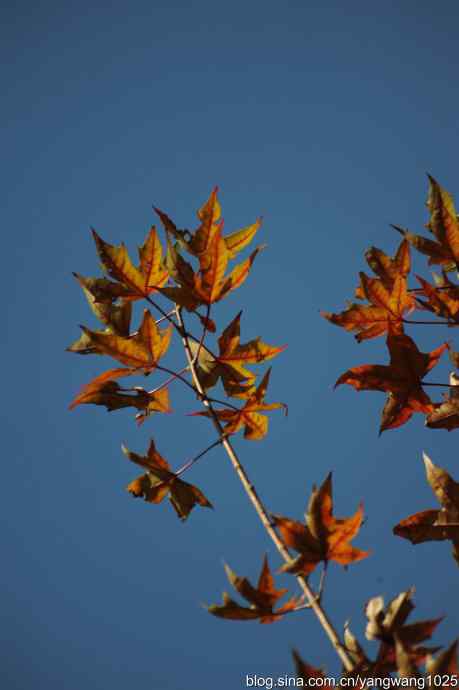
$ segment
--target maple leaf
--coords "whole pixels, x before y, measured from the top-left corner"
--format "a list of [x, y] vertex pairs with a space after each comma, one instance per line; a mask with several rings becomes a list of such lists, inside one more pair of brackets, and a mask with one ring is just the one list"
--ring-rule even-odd
[[166, 352], [169, 346], [172, 333], [172, 325], [163, 330], [159, 329], [149, 310], [144, 310], [143, 320], [137, 333], [128, 337], [123, 337], [116, 334], [92, 331], [82, 325], [82, 329], [88, 338], [91, 345], [97, 348], [99, 352], [108, 355], [132, 368], [146, 371], [150, 371], [156, 367], [160, 359]]
[[250, 244], [253, 239], [260, 228], [262, 223], [262, 219], [258, 218], [255, 223], [247, 226], [230, 234], [225, 236], [224, 239], [229, 255], [229, 259], [234, 259], [240, 251], [241, 251]]
[[333, 517], [332, 482], [331, 472], [319, 488], [314, 487], [305, 516], [305, 524], [277, 515], [272, 517], [274, 523], [279, 530], [286, 545], [299, 552], [299, 556], [291, 563], [282, 567], [282, 571], [299, 574], [309, 575], [321, 561], [327, 562], [332, 560], [344, 566], [363, 559], [368, 556], [369, 552], [363, 551], [349, 544], [359, 532], [363, 518], [363, 508], [361, 504], [354, 516], [347, 518], [337, 518]]
[[436, 288], [420, 276], [416, 276], [422, 287], [424, 295], [428, 298], [427, 302], [417, 299], [424, 308], [434, 313], [455, 323], [459, 323], [459, 293], [458, 286], [451, 284], [451, 290]]
[[170, 276], [178, 286], [164, 287], [159, 292], [189, 311], [194, 311], [200, 303], [200, 298], [195, 292], [194, 288], [195, 282], [195, 273], [193, 267], [181, 255], [177, 244], [173, 245], [168, 237], [167, 241], [166, 264]]
[[138, 248], [139, 260], [139, 270], [143, 279], [142, 292], [145, 297], [156, 291], [166, 283], [168, 279], [168, 272], [164, 265], [163, 258], [163, 250], [155, 227], [153, 226], [150, 230], [143, 245]]
[[412, 657], [410, 648], [395, 634], [394, 636], [395, 646], [395, 667], [400, 678], [421, 678], [422, 674], [418, 671], [418, 667]]
[[[180, 249], [185, 250], [196, 256], [206, 251], [217, 228], [221, 227], [221, 208], [217, 196], [219, 187], [214, 187], [209, 198], [198, 211], [197, 215], [201, 223], [194, 235], [188, 230], [180, 230], [166, 213], [155, 207], [155, 211], [159, 216], [166, 232], [176, 240]], [[238, 253], [249, 245], [262, 225], [262, 219], [258, 218], [254, 223], [223, 237], [230, 259], [234, 259]]]
[[271, 359], [284, 350], [286, 346], [271, 346], [263, 342], [260, 337], [254, 339], [244, 344], [240, 344], [240, 326], [241, 310], [225, 329], [218, 340], [219, 355], [215, 357], [207, 350], [196, 343], [191, 343], [193, 354], [199, 353], [197, 365], [199, 378], [203, 387], [208, 389], [216, 385], [220, 377], [227, 394], [232, 397], [246, 398], [253, 394], [255, 388], [254, 383], [256, 376], [249, 370], [245, 368], [247, 364], [258, 364]]
[[443, 617], [407, 624], [406, 620], [415, 606], [412, 601], [413, 589], [399, 593], [385, 608], [383, 596], [374, 597], [367, 602], [365, 612], [367, 619], [366, 636], [368, 640], [380, 640], [380, 646], [375, 666], [379, 672], [389, 673], [395, 670], [402, 660], [401, 656], [403, 652], [403, 667], [405, 670], [409, 666], [414, 670], [425, 661], [427, 655], [439, 649], [437, 648], [426, 648], [419, 644], [430, 638]]
[[457, 368], [455, 369], [459, 368], [459, 352], [456, 352], [451, 349], [449, 349], [449, 357], [452, 364]]
[[181, 521], [185, 521], [195, 505], [212, 508], [212, 505], [204, 495], [197, 487], [182, 480], [172, 471], [168, 463], [157, 451], [153, 440], [151, 440], [146, 456], [142, 456], [130, 451], [126, 447], [122, 446], [123, 451], [130, 461], [147, 469], [147, 473], [137, 478], [128, 485], [127, 490], [135, 497], [142, 497], [146, 502], [158, 504], [167, 496]]
[[169, 252], [169, 256], [174, 258], [175, 266], [171, 273], [179, 287], [165, 287], [160, 289], [161, 293], [189, 311], [194, 311], [199, 304], [209, 305], [221, 300], [234, 290], [241, 286], [246, 279], [257, 255], [263, 247], [257, 247], [246, 260], [232, 269], [230, 273], [226, 276], [226, 269], [229, 258], [229, 254], [219, 230], [205, 256], [201, 254], [201, 268], [196, 274], [190, 265], [181, 256], [176, 248]]
[[436, 541], [451, 540], [453, 545], [453, 556], [459, 565], [459, 485], [445, 470], [435, 465], [425, 453], [423, 455], [427, 479], [437, 499], [442, 507], [438, 510], [430, 510], [422, 511], [412, 515], [398, 523], [393, 530], [394, 534], [407, 539], [414, 545], [429, 541]]
[[229, 258], [229, 254], [222, 236], [221, 226], [217, 226], [216, 230], [201, 253], [199, 253], [200, 271], [194, 277], [194, 290], [203, 304], [210, 304], [219, 301], [223, 287], [223, 283]]
[[96, 354], [100, 355], [103, 354], [97, 347], [92, 344], [91, 339], [86, 333], [82, 332], [78, 339], [72, 342], [66, 349], [67, 352], [83, 355]]
[[430, 221], [426, 226], [434, 236], [435, 241], [422, 236], [413, 234], [397, 226], [392, 226], [402, 234], [406, 240], [420, 252], [429, 257], [428, 265], [437, 264], [442, 264], [446, 270], [451, 270], [458, 266], [459, 258], [459, 224], [453, 200], [450, 194], [438, 184], [434, 178], [428, 175], [429, 183], [429, 191], [427, 204], [430, 214]]
[[431, 655], [428, 656], [426, 662], [426, 669], [427, 675], [434, 676], [446, 676], [450, 680], [445, 685], [452, 685], [451, 680], [454, 678], [459, 679], [458, 651], [458, 640], [455, 640], [447, 649], [440, 653], [435, 658]]
[[[392, 291], [393, 285], [395, 280], [399, 275], [406, 279], [411, 269], [411, 260], [408, 240], [402, 240], [394, 257], [389, 257], [381, 250], [375, 247], [370, 247], [365, 253], [366, 261], [388, 292]], [[355, 296], [360, 299], [367, 299], [363, 286], [359, 285], [355, 292]]]
[[171, 218], [164, 212], [154, 206], [153, 209], [159, 217], [168, 237], [171, 236], [176, 240], [178, 246], [181, 249], [189, 251], [189, 241], [191, 240], [192, 236], [189, 230], [183, 230], [179, 229]]
[[[199, 304], [210, 305], [221, 300], [244, 282], [261, 247], [254, 250], [248, 259], [238, 265], [227, 275], [226, 271], [228, 262], [250, 243], [261, 225], [261, 220], [250, 226], [224, 237], [221, 216], [221, 209], [217, 196], [218, 189], [214, 188], [208, 200], [197, 212], [201, 223], [195, 232], [179, 230], [167, 215], [156, 209], [168, 234], [178, 241], [174, 247], [168, 237], [168, 249], [166, 263], [170, 274], [178, 286], [161, 288], [160, 292], [189, 311], [194, 311]], [[181, 255], [181, 249], [186, 251], [199, 260], [199, 269], [196, 273], [193, 268]]]
[[353, 386], [357, 391], [364, 390], [375, 390], [389, 393], [383, 412], [380, 429], [380, 433], [388, 429], [399, 427], [410, 419], [414, 412], [430, 413], [434, 409], [431, 400], [422, 387], [423, 378], [438, 362], [442, 354], [448, 346], [444, 344], [430, 353], [423, 353], [419, 351], [415, 343], [408, 335], [388, 335], [387, 341], [390, 357], [390, 365], [362, 365], [350, 369], [340, 376], [335, 384], [335, 388], [343, 383]]
[[[128, 336], [132, 312], [132, 305], [130, 301], [123, 300], [118, 304], [113, 304], [121, 296], [128, 294], [123, 286], [103, 278], [89, 278], [73, 273], [79, 283], [94, 314], [107, 327], [103, 333], [115, 333], [122, 336]], [[83, 332], [79, 339], [70, 345], [66, 350], [80, 354], [102, 354], [98, 348], [90, 342], [90, 338]]]
[[361, 673], [367, 671], [369, 674], [372, 669], [372, 665], [357, 639], [350, 630], [349, 622], [346, 622], [344, 626], [344, 644], [349, 655], [352, 659], [354, 664], [354, 672], [357, 672]]
[[[260, 440], [268, 433], [268, 417], [260, 413], [265, 411], [282, 408], [287, 412], [287, 406], [283, 403], [265, 403], [264, 400], [269, 381], [271, 369], [269, 369], [254, 392], [249, 395], [243, 407], [239, 409], [231, 408], [226, 408], [219, 410], [215, 410], [214, 413], [221, 422], [225, 423], [224, 430], [225, 435], [235, 434], [244, 427], [244, 438], [251, 440]], [[209, 417], [213, 416], [208, 410], [191, 413], [192, 416], [202, 416]]]
[[344, 311], [338, 314], [321, 311], [321, 315], [332, 323], [341, 327], [348, 331], [358, 331], [355, 337], [358, 342], [379, 336], [387, 332], [394, 335], [403, 333], [403, 315], [408, 311], [413, 310], [414, 300], [407, 290], [406, 277], [401, 274], [397, 274], [389, 291], [381, 280], [367, 277], [364, 273], [360, 273], [361, 291], [370, 303], [369, 305], [353, 303]]
[[201, 207], [197, 213], [198, 218], [201, 222], [196, 231], [192, 235], [187, 247], [188, 251], [199, 258], [204, 262], [204, 267], [208, 262], [206, 256], [214, 241], [217, 235], [220, 235], [223, 227], [223, 221], [221, 218], [221, 207], [218, 198], [218, 187], [216, 186], [212, 191], [209, 198]]
[[99, 319], [104, 323], [110, 325], [110, 320], [106, 317], [111, 313], [103, 309], [120, 298], [126, 298], [130, 294], [129, 290], [119, 283], [111, 281], [106, 278], [99, 278], [85, 277], [73, 271], [73, 275], [82, 288], [84, 293], [91, 308]]
[[157, 391], [148, 392], [139, 386], [132, 389], [125, 389], [119, 386], [115, 379], [138, 373], [136, 369], [120, 368], [110, 370], [101, 374], [84, 386], [69, 406], [70, 411], [80, 404], [92, 404], [105, 406], [109, 412], [129, 407], [134, 407], [140, 411], [136, 417], [138, 424], [142, 424], [147, 417], [156, 412], [166, 413], [170, 412], [169, 395], [168, 390], [164, 388]]
[[94, 230], [92, 231], [98, 253], [105, 271], [127, 291], [124, 297], [131, 300], [136, 300], [147, 296], [156, 291], [166, 283], [168, 278], [168, 273], [163, 264], [162, 257], [162, 248], [157, 235], [156, 229], [152, 226], [144, 243], [139, 249], [139, 256], [140, 262], [139, 267], [134, 266], [128, 254], [126, 247], [123, 243], [118, 247], [105, 242]]
[[250, 603], [250, 607], [241, 606], [236, 602], [224, 591], [223, 596], [223, 605], [212, 605], [206, 608], [213, 615], [224, 619], [237, 620], [253, 620], [258, 619], [263, 624], [272, 623], [281, 618], [283, 614], [293, 610], [302, 602], [301, 598], [293, 597], [275, 611], [273, 609], [279, 600], [287, 593], [288, 589], [282, 589], [276, 590], [274, 580], [269, 567], [267, 557], [265, 556], [256, 589], [247, 578], [238, 576], [225, 564], [225, 570], [229, 581], [236, 591]]
[[444, 401], [441, 403], [435, 403], [433, 411], [426, 417], [425, 423], [427, 427], [435, 429], [442, 428], [446, 429], [450, 431], [459, 427], [459, 379], [454, 372], [451, 372], [449, 381], [450, 385], [449, 393], [444, 395]]
[[[78, 394], [70, 404], [69, 409], [71, 410], [80, 404], [90, 403], [99, 404], [106, 404], [101, 402], [97, 402], [98, 396], [102, 396], [99, 399], [106, 395], [108, 400], [109, 395], [121, 390], [115, 380], [119, 378], [129, 376], [137, 372], [135, 369], [123, 368], [117, 368], [105, 372], [95, 378], [83, 386]], [[114, 406], [112, 409], [116, 409]]]
[[[430, 687], [433, 683], [444, 689], [456, 685], [459, 679], [459, 669], [457, 659], [457, 649], [458, 643], [456, 639], [448, 648], [434, 657], [432, 651], [428, 652], [425, 656], [425, 674], [418, 673], [417, 660], [413, 658], [413, 652], [406, 643], [401, 640], [395, 635], [396, 644], [395, 648], [396, 652], [396, 665], [400, 677], [414, 677], [422, 679], [424, 687]], [[417, 685], [420, 685], [419, 680]]]

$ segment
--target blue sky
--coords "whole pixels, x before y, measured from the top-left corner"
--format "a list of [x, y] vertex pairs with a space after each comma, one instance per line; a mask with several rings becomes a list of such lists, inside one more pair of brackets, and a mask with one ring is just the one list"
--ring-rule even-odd
[[[101, 4], [42, 3], [4, 6], [2, 19], [3, 223], [5, 352], [3, 449], [2, 686], [9, 690], [125, 688], [134, 683], [137, 690], [232, 690], [242, 686], [246, 674], [279, 675], [292, 673], [290, 650], [294, 645], [307, 660], [337, 674], [339, 665], [311, 614], [298, 614], [271, 626], [221, 621], [206, 614], [200, 603], [218, 602], [227, 586], [222, 561], [255, 580], [265, 551], [274, 569], [281, 565], [221, 451], [214, 451], [188, 475], [215, 504], [215, 512], [196, 509], [183, 526], [167, 505], [156, 507], [131, 499], [124, 487], [137, 474], [119, 450], [122, 442], [141, 453], [152, 435], [173, 466], [179, 466], [214, 438], [205, 420], [183, 417], [197, 405], [176, 388], [170, 391], [177, 415], [153, 419], [138, 431], [128, 410], [109, 414], [90, 405], [69, 413], [68, 404], [79, 387], [110, 364], [65, 353], [64, 348], [78, 336], [78, 324], [96, 325], [71, 272], [96, 275], [98, 264], [88, 227], [93, 225], [109, 243], [125, 241], [133, 253], [153, 221], [152, 203], [164, 209], [182, 226], [193, 225], [197, 209], [217, 183], [228, 231], [264, 217], [260, 240], [268, 244], [246, 285], [215, 313], [220, 329], [243, 307], [243, 336], [289, 347], [274, 363], [270, 397], [289, 403], [289, 418], [273, 413], [269, 438], [260, 443], [234, 442], [270, 510], [300, 518], [312, 486], [334, 470], [336, 514], [348, 516], [363, 499], [367, 518], [356, 545], [373, 550], [372, 557], [345, 570], [331, 566], [324, 602], [338, 628], [349, 618], [354, 631], [363, 638], [365, 600], [380, 593], [389, 598], [415, 584], [418, 619], [448, 614], [435, 639], [443, 645], [457, 636], [459, 613], [453, 606], [458, 577], [446, 543], [414, 547], [390, 534], [393, 525], [408, 514], [437, 505], [423, 475], [422, 449], [459, 479], [455, 434], [424, 430], [420, 416], [399, 430], [377, 436], [383, 395], [331, 388], [338, 375], [354, 364], [386, 361], [382, 340], [361, 345], [320, 318], [319, 309], [338, 311], [352, 294], [365, 249], [372, 244], [392, 253], [399, 240], [388, 224], [397, 223], [419, 232], [425, 222], [426, 170], [454, 193], [458, 191], [457, 3], [369, 3], [253, 2], [212, 3], [199, 0], [192, 4], [145, 2]], [[422, 329], [412, 333], [426, 351], [455, 333]], [[443, 364], [434, 378], [446, 381], [448, 366]], [[426, 273], [422, 259], [415, 266]]]

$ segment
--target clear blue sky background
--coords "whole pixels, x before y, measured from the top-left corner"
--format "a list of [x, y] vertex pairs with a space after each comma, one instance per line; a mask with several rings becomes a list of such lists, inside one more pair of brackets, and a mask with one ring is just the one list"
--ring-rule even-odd
[[[226, 584], [222, 559], [240, 573], [256, 578], [266, 550], [275, 569], [280, 563], [222, 453], [214, 450], [190, 476], [213, 501], [216, 511], [195, 510], [185, 525], [179, 523], [168, 505], [153, 507], [132, 499], [124, 488], [137, 473], [120, 452], [120, 442], [142, 452], [151, 434], [175, 468], [213, 438], [205, 420], [181, 416], [197, 406], [176, 388], [171, 391], [177, 416], [154, 419], [137, 431], [131, 410], [110, 414], [90, 405], [69, 413], [66, 406], [80, 386], [110, 363], [68, 354], [63, 349], [78, 335], [78, 323], [96, 324], [70, 271], [95, 275], [98, 264], [88, 230], [91, 224], [110, 242], [125, 240], [133, 252], [153, 221], [151, 204], [159, 205], [182, 225], [193, 225], [195, 210], [218, 183], [228, 230], [265, 216], [261, 239], [268, 244], [246, 286], [220, 308], [220, 328], [244, 305], [243, 335], [290, 347], [274, 364], [270, 399], [289, 402], [289, 418], [273, 413], [270, 436], [260, 444], [235, 441], [270, 510], [300, 518], [312, 486], [334, 470], [336, 514], [349, 515], [363, 498], [367, 519], [356, 544], [374, 551], [371, 558], [347, 570], [332, 565], [324, 602], [339, 628], [350, 617], [354, 631], [363, 637], [365, 600], [380, 593], [388, 598], [415, 584], [418, 619], [448, 614], [435, 639], [444, 645], [458, 633], [457, 572], [446, 543], [415, 547], [391, 535], [392, 526], [410, 513], [437, 505], [424, 479], [421, 450], [458, 477], [457, 435], [424, 430], [420, 416], [402, 429], [377, 436], [383, 394], [331, 388], [338, 375], [354, 364], [386, 361], [382, 340], [362, 345], [320, 318], [319, 309], [340, 310], [353, 292], [365, 249], [372, 244], [392, 252], [399, 242], [390, 221], [419, 231], [425, 221], [426, 170], [453, 192], [458, 192], [457, 2], [419, 2], [182, 2], [173, 2], [4, 4], [2, 13], [3, 305], [5, 330], [3, 363], [2, 600], [1, 677], [5, 690], [124, 690], [132, 685], [139, 690], [236, 690], [247, 674], [276, 675], [293, 673], [289, 649], [295, 645], [306, 659], [337, 674], [339, 665], [311, 614], [293, 616], [272, 626], [222, 621], [208, 615], [199, 604], [219, 601]], [[439, 344], [453, 332], [415, 331], [424, 350]], [[446, 381], [447, 363], [434, 376]]]

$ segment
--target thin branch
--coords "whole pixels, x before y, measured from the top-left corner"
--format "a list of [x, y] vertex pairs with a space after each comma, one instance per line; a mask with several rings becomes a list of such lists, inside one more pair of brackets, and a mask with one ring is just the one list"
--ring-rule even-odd
[[289, 609], [285, 611], [273, 611], [270, 613], [265, 615], [269, 615], [269, 617], [274, 616], [282, 617], [286, 615], [302, 611], [307, 610], [311, 608], [311, 604], [303, 604], [291, 609]]
[[[184, 333], [183, 327], [174, 320], [162, 307], [149, 296], [144, 297], [149, 303], [153, 307], [162, 314], [163, 318], [169, 322], [174, 328], [181, 337], [188, 335]], [[177, 310], [174, 310], [175, 315]]]
[[[207, 409], [215, 428], [222, 440], [222, 444], [245, 491], [264, 527], [282, 557], [287, 564], [292, 564], [292, 559], [288, 549], [278, 534], [269, 516], [268, 512], [248, 476], [229, 440], [225, 435], [217, 415], [201, 384], [198, 376], [182, 316], [180, 307], [176, 305], [177, 322], [182, 334], [182, 341], [190, 368], [194, 384], [203, 404]], [[347, 671], [353, 670], [354, 664], [328, 617], [317, 600], [305, 577], [297, 574], [297, 580], [315, 614]]]
[[[323, 593], [328, 565], [328, 561], [325, 561], [323, 567], [320, 577], [318, 589], [315, 595], [315, 599], [320, 605]], [[291, 610], [294, 611], [298, 611], [302, 610], [311, 609], [311, 603], [307, 603]]]

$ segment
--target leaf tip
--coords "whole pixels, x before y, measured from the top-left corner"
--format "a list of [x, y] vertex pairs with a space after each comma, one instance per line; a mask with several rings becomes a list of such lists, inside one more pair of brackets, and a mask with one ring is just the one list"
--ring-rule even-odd
[[428, 455], [423, 451], [422, 456], [425, 467], [427, 474], [434, 466], [434, 465], [432, 461]]
[[406, 230], [405, 230], [399, 226], [398, 226], [394, 224], [390, 224], [390, 228], [391, 227], [401, 234], [403, 236], [407, 235], [406, 234]]

